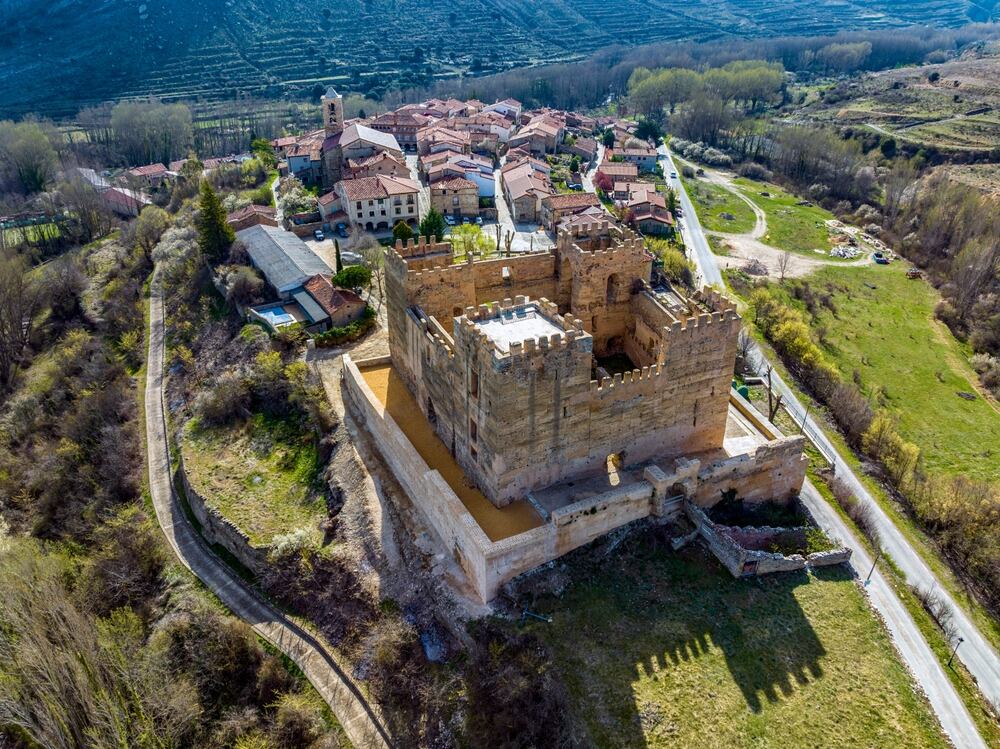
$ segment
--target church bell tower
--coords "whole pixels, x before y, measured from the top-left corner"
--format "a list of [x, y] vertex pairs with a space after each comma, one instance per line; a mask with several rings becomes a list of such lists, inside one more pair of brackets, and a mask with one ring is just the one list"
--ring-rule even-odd
[[331, 85], [321, 99], [325, 132], [327, 136], [331, 136], [341, 133], [344, 127], [343, 98]]

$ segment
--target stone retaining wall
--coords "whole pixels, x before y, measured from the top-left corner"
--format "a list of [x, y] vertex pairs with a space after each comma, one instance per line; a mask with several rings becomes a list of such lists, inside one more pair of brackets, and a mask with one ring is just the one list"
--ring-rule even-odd
[[183, 490], [191, 511], [201, 527], [201, 535], [211, 544], [219, 544], [235, 557], [241, 564], [256, 575], [262, 574], [266, 566], [269, 548], [254, 547], [246, 534], [216, 510], [207, 505], [206, 501], [191, 486], [184, 468], [183, 456], [181, 454], [174, 478]]

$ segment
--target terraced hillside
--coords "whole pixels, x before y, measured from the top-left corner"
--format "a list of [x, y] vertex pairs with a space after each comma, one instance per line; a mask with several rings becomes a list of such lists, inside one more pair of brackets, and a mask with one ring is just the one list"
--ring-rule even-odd
[[990, 41], [968, 50], [960, 57], [940, 64], [901, 68], [859, 77], [837, 84], [820, 99], [802, 108], [797, 114], [804, 118], [841, 125], [862, 125], [900, 140], [952, 150], [989, 150], [1000, 144], [1000, 43]]
[[965, 0], [792, 0], [779, 4], [758, 0], [591, 0], [431, 0], [344, 0], [338, 3], [283, 0], [0, 0], [0, 117], [36, 111], [52, 115], [72, 114], [81, 106], [129, 96], [228, 98], [242, 94], [277, 96], [307, 92], [318, 83], [338, 83], [346, 90], [377, 95], [390, 87], [426, 84], [434, 77], [449, 77], [468, 72], [488, 72], [544, 62], [577, 58], [609, 44], [635, 45], [668, 39], [712, 39], [727, 35], [756, 36], [829, 33], [852, 28], [880, 28], [923, 23], [952, 26], [989, 17], [995, 4]]

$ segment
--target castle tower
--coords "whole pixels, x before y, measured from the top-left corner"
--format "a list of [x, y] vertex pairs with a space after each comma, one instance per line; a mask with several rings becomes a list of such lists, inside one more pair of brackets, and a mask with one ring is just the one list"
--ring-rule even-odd
[[321, 99], [325, 132], [327, 136], [335, 135], [343, 131], [344, 127], [344, 121], [343, 98], [331, 85]]

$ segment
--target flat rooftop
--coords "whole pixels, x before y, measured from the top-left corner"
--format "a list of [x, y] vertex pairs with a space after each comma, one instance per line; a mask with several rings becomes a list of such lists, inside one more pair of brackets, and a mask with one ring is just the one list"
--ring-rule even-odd
[[523, 307], [503, 310], [498, 317], [476, 322], [477, 327], [493, 342], [500, 352], [509, 353], [511, 343], [515, 343], [563, 333], [563, 328], [544, 316], [537, 306], [530, 305]]

